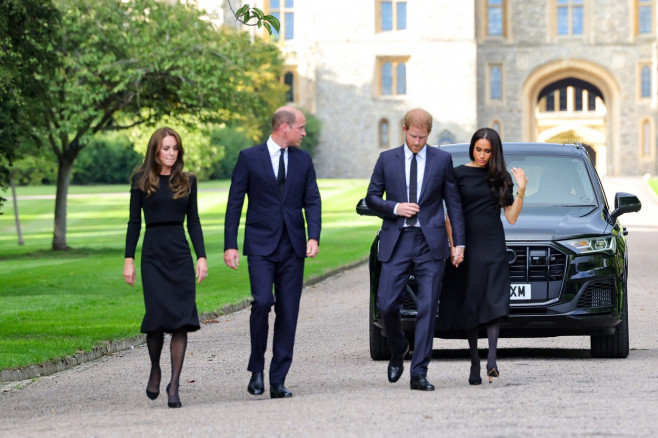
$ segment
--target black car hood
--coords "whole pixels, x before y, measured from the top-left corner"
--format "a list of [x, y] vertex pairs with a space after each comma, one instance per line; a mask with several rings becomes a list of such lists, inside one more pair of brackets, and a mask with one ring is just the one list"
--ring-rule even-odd
[[502, 214], [500, 218], [503, 222], [507, 241], [543, 241], [560, 240], [584, 236], [604, 234], [609, 225], [603, 216], [602, 208], [598, 206], [542, 206], [526, 205], [515, 224], [511, 226]]

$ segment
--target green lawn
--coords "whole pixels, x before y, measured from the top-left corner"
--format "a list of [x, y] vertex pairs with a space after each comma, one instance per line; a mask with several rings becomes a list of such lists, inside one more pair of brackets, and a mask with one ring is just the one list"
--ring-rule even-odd
[[[72, 186], [68, 202], [68, 244], [74, 249], [64, 252], [50, 251], [53, 228], [54, 199], [47, 197], [55, 193], [54, 187], [18, 187], [19, 211], [25, 245], [18, 246], [12, 201], [6, 202], [0, 217], [0, 329], [0, 369], [15, 368], [73, 354], [108, 341], [138, 335], [143, 311], [141, 284], [132, 289], [122, 279], [124, 241], [128, 214], [128, 186]], [[320, 180], [320, 187], [323, 203], [323, 227], [318, 258], [306, 260], [305, 279], [317, 277], [340, 266], [364, 259], [380, 222], [377, 218], [358, 216], [354, 210], [356, 203], [366, 192], [367, 180]], [[238, 273], [223, 266], [223, 221], [229, 181], [200, 183], [199, 206], [209, 263], [209, 277], [196, 289], [199, 312], [217, 311], [227, 305], [241, 302], [249, 297], [247, 265], [244, 256]], [[364, 279], [363, 293], [367, 293], [367, 279]]]

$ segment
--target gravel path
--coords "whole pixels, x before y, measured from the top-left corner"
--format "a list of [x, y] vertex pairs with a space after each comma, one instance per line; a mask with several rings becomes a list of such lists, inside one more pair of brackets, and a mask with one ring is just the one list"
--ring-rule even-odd
[[[589, 338], [500, 339], [500, 378], [492, 384], [470, 386], [467, 382], [469, 364], [465, 341], [436, 339], [434, 356], [427, 378], [436, 385], [436, 391], [428, 393], [409, 390], [408, 360], [401, 381], [391, 385], [386, 378], [386, 362], [371, 361], [368, 351], [368, 277], [366, 264], [304, 289], [298, 332], [296, 355], [286, 383], [295, 397], [279, 401], [247, 394], [248, 308], [203, 324], [201, 331], [191, 334], [181, 385], [182, 409], [167, 409], [165, 390], [155, 402], [148, 401], [144, 393], [149, 368], [146, 347], [136, 347], [30, 383], [4, 385], [0, 394], [0, 437], [174, 436], [178, 435], [247, 437], [256, 436], [489, 436], [657, 436], [658, 366], [655, 329], [658, 325], [658, 274], [654, 244], [658, 243], [658, 208], [654, 197], [643, 192], [640, 178], [605, 178], [609, 198], [618, 190], [639, 194], [645, 206], [639, 214], [623, 216], [630, 231], [630, 310], [631, 354], [626, 360], [601, 360], [589, 358]], [[167, 367], [163, 366], [163, 382], [168, 379]], [[169, 358], [166, 347], [162, 358]]]

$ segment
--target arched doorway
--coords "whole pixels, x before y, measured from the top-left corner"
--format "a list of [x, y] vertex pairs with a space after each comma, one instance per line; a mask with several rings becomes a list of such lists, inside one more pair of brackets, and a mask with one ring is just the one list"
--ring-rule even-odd
[[596, 165], [600, 174], [617, 174], [620, 167], [619, 110], [619, 88], [613, 77], [604, 67], [582, 60], [564, 60], [547, 64], [537, 68], [527, 78], [522, 90], [522, 105], [523, 123], [522, 138], [527, 141], [535, 141], [565, 143], [583, 143], [591, 147], [596, 157]]

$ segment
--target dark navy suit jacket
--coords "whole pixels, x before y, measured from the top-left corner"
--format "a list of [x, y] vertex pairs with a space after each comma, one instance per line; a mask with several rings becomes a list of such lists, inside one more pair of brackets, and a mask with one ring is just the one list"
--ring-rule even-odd
[[[451, 155], [447, 152], [426, 145], [427, 153], [419, 203], [420, 211], [417, 216], [433, 257], [437, 259], [444, 259], [450, 257], [449, 244], [445, 227], [444, 200], [450, 217], [455, 246], [465, 245], [465, 228], [461, 203], [453, 167]], [[367, 206], [384, 217], [380, 234], [379, 249], [379, 260], [383, 262], [389, 261], [399, 237], [406, 217], [393, 214], [396, 203], [408, 202], [406, 183], [404, 145], [381, 153], [375, 166], [368, 189], [366, 200]]]
[[264, 143], [241, 151], [233, 172], [225, 219], [225, 249], [237, 249], [237, 235], [245, 194], [248, 198], [243, 255], [267, 256], [272, 254], [278, 246], [282, 230], [285, 226], [296, 255], [301, 258], [306, 255], [306, 232], [304, 218], [305, 213], [308, 229], [308, 238], [320, 241], [321, 221], [321, 200], [313, 164], [310, 156], [307, 152], [296, 147], [288, 147], [288, 165], [284, 193], [280, 194], [267, 145]]

